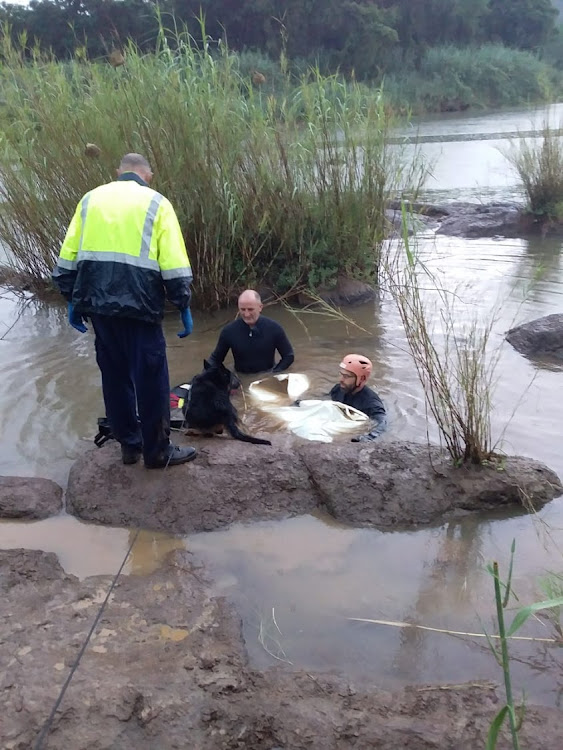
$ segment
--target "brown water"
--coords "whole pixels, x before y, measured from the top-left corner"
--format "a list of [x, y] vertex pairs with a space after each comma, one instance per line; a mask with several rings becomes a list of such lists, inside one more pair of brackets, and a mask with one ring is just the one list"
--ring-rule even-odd
[[[458, 524], [410, 533], [389, 533], [344, 528], [317, 516], [276, 523], [260, 523], [177, 539], [162, 534], [142, 533], [126, 569], [130, 574], [148, 574], [173, 547], [186, 546], [205, 559], [216, 576], [216, 590], [233, 598], [242, 613], [250, 657], [261, 666], [285, 659], [298, 667], [339, 670], [357, 680], [367, 678], [386, 688], [413, 681], [450, 682], [501, 678], [484, 640], [349, 621], [348, 616], [417, 622], [432, 627], [481, 632], [483, 623], [492, 631], [492, 582], [485, 566], [493, 558], [506, 565], [513, 537], [517, 544], [515, 588], [524, 603], [539, 597], [537, 580], [548, 571], [563, 572], [563, 498], [550, 503], [538, 516], [470, 518]], [[533, 456], [563, 475], [561, 442], [563, 366], [529, 361], [502, 342], [502, 333], [515, 323], [562, 310], [563, 270], [560, 241], [462, 240], [426, 235], [418, 241], [426, 263], [460, 299], [456, 304], [460, 323], [479, 310], [485, 315], [498, 308], [492, 343], [501, 345], [493, 422], [505, 452]], [[79, 336], [67, 325], [64, 308], [17, 301], [7, 293], [0, 298], [0, 416], [2, 427], [0, 474], [47, 476], [64, 484], [72, 460], [88, 445], [103, 409], [91, 335]], [[308, 329], [282, 308], [266, 312], [283, 323], [296, 349], [295, 371], [308, 373], [312, 394], [325, 393], [336, 380], [339, 358], [349, 350], [365, 352], [375, 363], [373, 383], [388, 407], [391, 424], [387, 438], [425, 440], [427, 427], [421, 388], [409, 356], [397, 312], [384, 292], [379, 302], [346, 312], [361, 328], [312, 315], [303, 319]], [[116, 571], [131, 539], [130, 531], [86, 525], [64, 515], [38, 523], [0, 522], [0, 547], [40, 548], [57, 553], [66, 570], [80, 576]], [[499, 157], [494, 140], [428, 145], [442, 183], [428, 188], [431, 197], [509, 197], [518, 193], [517, 184]], [[521, 641], [514, 644], [515, 679], [533, 699], [552, 704], [560, 703], [563, 687], [560, 650]], [[165, 321], [172, 384], [184, 382], [199, 370], [229, 312], [210, 317], [195, 315], [195, 333], [183, 342], [175, 337], [180, 321], [174, 314]], [[529, 113], [508, 113], [481, 118], [482, 132], [530, 128]], [[480, 118], [459, 118], [424, 123], [425, 132], [475, 132]], [[238, 397], [240, 409], [249, 428], [277, 429], [279, 425]], [[524, 634], [551, 635], [551, 631], [536, 620]]]

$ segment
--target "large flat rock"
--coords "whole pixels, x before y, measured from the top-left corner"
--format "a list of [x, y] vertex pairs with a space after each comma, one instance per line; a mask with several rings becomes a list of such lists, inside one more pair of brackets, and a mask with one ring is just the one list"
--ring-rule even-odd
[[291, 448], [282, 446], [273, 449], [267, 446], [254, 446], [226, 438], [189, 441], [199, 449], [199, 456], [191, 463], [162, 470], [146, 470], [142, 463], [132, 466], [123, 466], [118, 446], [113, 442], [100, 449], [94, 449], [78, 459], [71, 469], [66, 498], [68, 511], [83, 519], [112, 525], [135, 526], [186, 533], [194, 531], [212, 530], [239, 521], [285, 517], [313, 510], [317, 506], [311, 490], [306, 468]]
[[367, 525], [383, 529], [411, 528], [505, 505], [522, 509], [522, 497], [537, 508], [562, 493], [563, 488], [556, 474], [540, 463], [524, 458], [507, 458], [497, 467], [472, 466], [456, 469], [444, 452], [420, 444], [387, 442], [367, 444], [315, 444], [274, 437], [274, 446], [254, 446], [224, 438], [193, 441], [201, 453], [194, 462], [162, 471], [146, 470], [143, 465], [125, 466], [121, 463], [119, 449], [115, 442], [80, 456], [71, 469], [66, 498], [68, 511], [81, 519], [119, 526], [132, 526], [181, 533], [216, 529], [237, 521], [275, 519], [308, 513], [317, 508], [327, 511], [337, 519], [355, 525]]
[[[148, 577], [121, 577], [65, 694], [42, 748], [48, 750], [248, 750], [344, 750], [370, 748], [420, 750], [473, 750], [484, 747], [488, 728], [501, 703], [501, 693], [488, 686], [444, 686], [440, 689], [416, 686], [392, 693], [368, 686], [354, 687], [341, 677], [280, 669], [258, 672], [247, 665], [239, 617], [223, 599], [213, 599], [200, 566], [187, 551], [175, 551], [161, 570]], [[102, 602], [111, 580], [106, 575], [81, 581], [64, 573], [53, 554], [19, 549], [0, 552], [0, 595], [3, 601], [0, 622], [0, 747], [7, 750], [25, 750], [34, 747]], [[520, 735], [521, 746], [531, 750], [560, 747], [561, 733], [560, 711], [528, 705]], [[511, 746], [504, 729], [497, 750], [507, 750]]]
[[563, 359], [563, 313], [553, 314], [536, 319], [509, 330], [506, 335], [506, 340], [519, 352], [528, 356], [548, 356]]
[[497, 235], [514, 237], [522, 234], [523, 229], [521, 220], [522, 210], [519, 205], [510, 203], [471, 204], [461, 203], [455, 203], [447, 208], [448, 214], [443, 219], [436, 233], [460, 237], [489, 237]]
[[8, 477], [0, 477], [0, 518], [11, 519], [43, 519], [59, 513], [62, 508], [62, 488], [54, 482], [48, 479], [6, 476]]

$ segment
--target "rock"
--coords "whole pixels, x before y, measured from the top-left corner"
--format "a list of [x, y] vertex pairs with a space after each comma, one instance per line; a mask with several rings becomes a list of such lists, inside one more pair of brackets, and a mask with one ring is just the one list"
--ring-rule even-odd
[[538, 508], [561, 493], [563, 488], [557, 476], [542, 464], [526, 458], [507, 458], [499, 467], [471, 466], [455, 469], [445, 452], [419, 444], [386, 442], [367, 444], [315, 444], [282, 438], [272, 447], [254, 446], [225, 438], [192, 440], [200, 448], [200, 456], [192, 463], [163, 471], [147, 471], [142, 465], [123, 466], [116, 443], [93, 450], [78, 459], [71, 469], [66, 497], [68, 511], [81, 519], [125, 527], [134, 526], [179, 533], [216, 529], [237, 521], [279, 518], [309, 513], [317, 507], [326, 510], [339, 520], [356, 525], [367, 525], [379, 528], [410, 528], [504, 505], [522, 506], [523, 495]]
[[437, 234], [462, 237], [490, 237], [498, 235], [514, 237], [521, 233], [521, 227], [522, 207], [513, 203], [501, 203], [481, 204], [457, 203], [450, 207], [449, 214], [442, 221], [438, 229]]
[[388, 201], [388, 210], [394, 213], [401, 213], [403, 204], [408, 212], [425, 216], [437, 219], [442, 218], [451, 214], [455, 206], [460, 205], [468, 206], [474, 204], [462, 203], [458, 202], [449, 204], [429, 204], [421, 202], [404, 200], [405, 201], [395, 200]]
[[62, 488], [51, 480], [40, 478], [12, 477], [0, 477], [0, 518], [10, 518], [43, 519], [55, 515], [62, 510]]
[[119, 448], [113, 441], [100, 449], [94, 449], [78, 459], [71, 468], [67, 490], [67, 509], [76, 516], [105, 524], [125, 526], [132, 525], [155, 529], [176, 529], [183, 532], [212, 530], [239, 521], [285, 517], [312, 511], [316, 505], [306, 469], [291, 447], [254, 446], [227, 438], [218, 437], [209, 439], [190, 438], [190, 443], [198, 447], [199, 454], [194, 462], [162, 471], [146, 470], [142, 464], [130, 467], [121, 464]]
[[[362, 281], [343, 276], [339, 276], [334, 289], [322, 289], [317, 292], [319, 297], [330, 305], [337, 307], [352, 305], [357, 305], [373, 301], [377, 295], [376, 290], [370, 285]], [[310, 304], [313, 300], [305, 293], [300, 293], [297, 297], [297, 303], [300, 305]]]
[[338, 520], [358, 526], [369, 525], [384, 529], [432, 524], [469, 512], [489, 510], [504, 505], [521, 506], [523, 494], [533, 500], [534, 507], [539, 507], [563, 492], [563, 488], [557, 476], [546, 467], [530, 459], [515, 457], [507, 457], [500, 468], [470, 465], [455, 468], [447, 455], [438, 449], [415, 444], [382, 443], [365, 446], [359, 451], [347, 445], [332, 446], [330, 460], [326, 460], [326, 449], [317, 443], [302, 447], [300, 452], [309, 470], [310, 476], [326, 510]]
[[[525, 212], [524, 206], [510, 202], [495, 202], [488, 204], [481, 204], [459, 201], [440, 204], [428, 204], [420, 202], [404, 202], [412, 217], [421, 219], [421, 227], [412, 226], [416, 230], [437, 227], [437, 234], [473, 238], [503, 236], [514, 237], [535, 235], [539, 233], [557, 233], [557, 225], [552, 222], [548, 226], [543, 222], [539, 222]], [[401, 212], [401, 201], [390, 201], [386, 215], [391, 212]], [[396, 217], [393, 223], [396, 227], [398, 221]]]
[[[492, 687], [474, 685], [433, 687], [413, 686], [392, 693], [365, 685], [352, 687], [338, 676], [274, 668], [262, 673], [248, 667], [238, 616], [224, 599], [209, 598], [209, 583], [188, 551], [175, 551], [162, 569], [148, 577], [121, 576], [60, 705], [42, 747], [109, 750], [181, 750], [187, 747], [202, 750], [272, 750], [276, 748], [303, 750], [348, 750], [352, 748], [409, 748], [419, 750], [472, 750], [484, 746], [491, 721], [499, 709], [500, 698]], [[0, 551], [0, 595], [3, 601], [0, 622], [0, 690], [2, 694], [1, 748], [20, 750], [34, 746], [92, 624], [111, 580], [106, 576], [80, 580], [63, 572], [53, 555], [25, 550]], [[541, 750], [560, 746], [560, 711], [528, 704], [519, 740], [527, 750]], [[506, 729], [501, 735], [499, 749], [509, 748]]]
[[519, 352], [528, 356], [552, 356], [563, 360], [563, 314], [559, 313], [539, 318], [509, 330], [506, 335], [506, 340]]
[[[442, 214], [428, 214], [421, 212], [411, 212], [406, 215], [407, 232], [409, 236], [428, 230], [436, 229], [439, 225], [437, 217]], [[400, 206], [395, 209], [387, 208], [385, 211], [385, 216], [388, 223], [392, 229], [391, 235], [395, 237], [401, 237], [404, 235], [403, 224], [403, 215]]]

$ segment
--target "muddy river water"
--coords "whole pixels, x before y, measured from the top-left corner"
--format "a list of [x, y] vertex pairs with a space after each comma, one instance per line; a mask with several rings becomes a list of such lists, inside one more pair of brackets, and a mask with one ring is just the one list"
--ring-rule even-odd
[[[450, 683], [501, 679], [500, 672], [483, 639], [350, 621], [352, 617], [397, 621], [474, 633], [493, 628], [492, 580], [485, 567], [494, 558], [506, 567], [512, 539], [516, 539], [515, 589], [524, 604], [542, 597], [539, 582], [549, 572], [563, 574], [563, 497], [551, 503], [537, 515], [489, 515], [422, 531], [387, 533], [347, 528], [321, 516], [236, 526], [223, 531], [178, 538], [143, 531], [125, 569], [131, 576], [149, 573], [174, 547], [186, 547], [205, 560], [213, 574], [217, 593], [230, 596], [240, 610], [251, 662], [264, 667], [281, 660], [308, 670], [333, 670], [389, 688], [412, 682]], [[544, 462], [562, 476], [563, 366], [529, 361], [502, 342], [502, 335], [512, 324], [563, 310], [563, 266], [560, 240], [460, 240], [426, 233], [418, 240], [426, 262], [462, 300], [460, 316], [496, 312], [493, 339], [501, 347], [492, 421], [506, 453], [528, 455]], [[4, 292], [0, 298], [0, 365], [1, 475], [48, 476], [64, 485], [72, 461], [92, 437], [103, 408], [91, 334], [78, 336], [67, 324], [62, 306], [23, 302]], [[406, 347], [400, 320], [391, 300], [383, 293], [379, 302], [346, 312], [362, 328], [314, 315], [299, 320], [283, 309], [269, 308], [266, 312], [283, 323], [296, 349], [295, 371], [308, 373], [314, 393], [324, 393], [336, 381], [340, 356], [350, 350], [365, 352], [375, 363], [373, 383], [389, 409], [391, 438], [425, 441], [427, 429], [422, 391]], [[499, 150], [509, 142], [496, 136], [492, 140], [464, 141], [463, 134], [526, 130], [541, 123], [544, 113], [516, 112], [427, 120], [420, 124], [420, 134], [444, 135], [444, 143], [427, 143], [422, 148], [435, 165], [427, 189], [429, 199], [491, 200], [519, 197], [517, 181]], [[27, 547], [56, 552], [65, 570], [79, 576], [116, 572], [131, 538], [131, 531], [86, 525], [65, 514], [36, 523], [0, 522], [0, 548]], [[563, 664], [560, 649], [524, 641], [513, 643], [514, 682], [536, 701], [557, 706], [563, 701]], [[195, 315], [195, 333], [183, 342], [174, 336], [180, 321], [173, 315], [165, 321], [172, 384], [184, 382], [200, 369], [202, 358], [212, 350], [220, 326], [232, 317], [232, 310], [212, 316]], [[275, 429], [268, 415], [252, 412], [238, 396], [240, 409], [249, 428]], [[545, 621], [534, 621], [523, 634], [551, 637], [553, 631]], [[563, 114], [563, 105], [551, 108], [551, 118]]]

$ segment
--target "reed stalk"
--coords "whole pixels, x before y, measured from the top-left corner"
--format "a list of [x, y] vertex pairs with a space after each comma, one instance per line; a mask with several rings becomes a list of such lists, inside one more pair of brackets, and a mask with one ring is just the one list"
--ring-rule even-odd
[[48, 279], [69, 221], [80, 197], [98, 184], [112, 180], [121, 156], [130, 150], [146, 154], [154, 170], [154, 187], [165, 194], [176, 208], [194, 270], [194, 304], [208, 310], [224, 305], [246, 286], [266, 287], [281, 295], [298, 286], [314, 289], [331, 286], [342, 273], [377, 283], [383, 242], [386, 234], [385, 207], [391, 196], [416, 195], [426, 171], [418, 157], [406, 159], [400, 148], [388, 146], [386, 140], [393, 121], [379, 92], [311, 69], [297, 81], [285, 79], [274, 94], [265, 94], [241, 68], [238, 58], [223, 46], [211, 44], [202, 22], [199, 47], [186, 32], [178, 33], [172, 49], [163, 33], [154, 54], [143, 54], [131, 44], [124, 50], [124, 64], [114, 67], [106, 61], [89, 61], [81, 51], [65, 64], [34, 51], [13, 45], [7, 33], [0, 41], [2, 102], [0, 106], [0, 238], [14, 267], [38, 287]]

